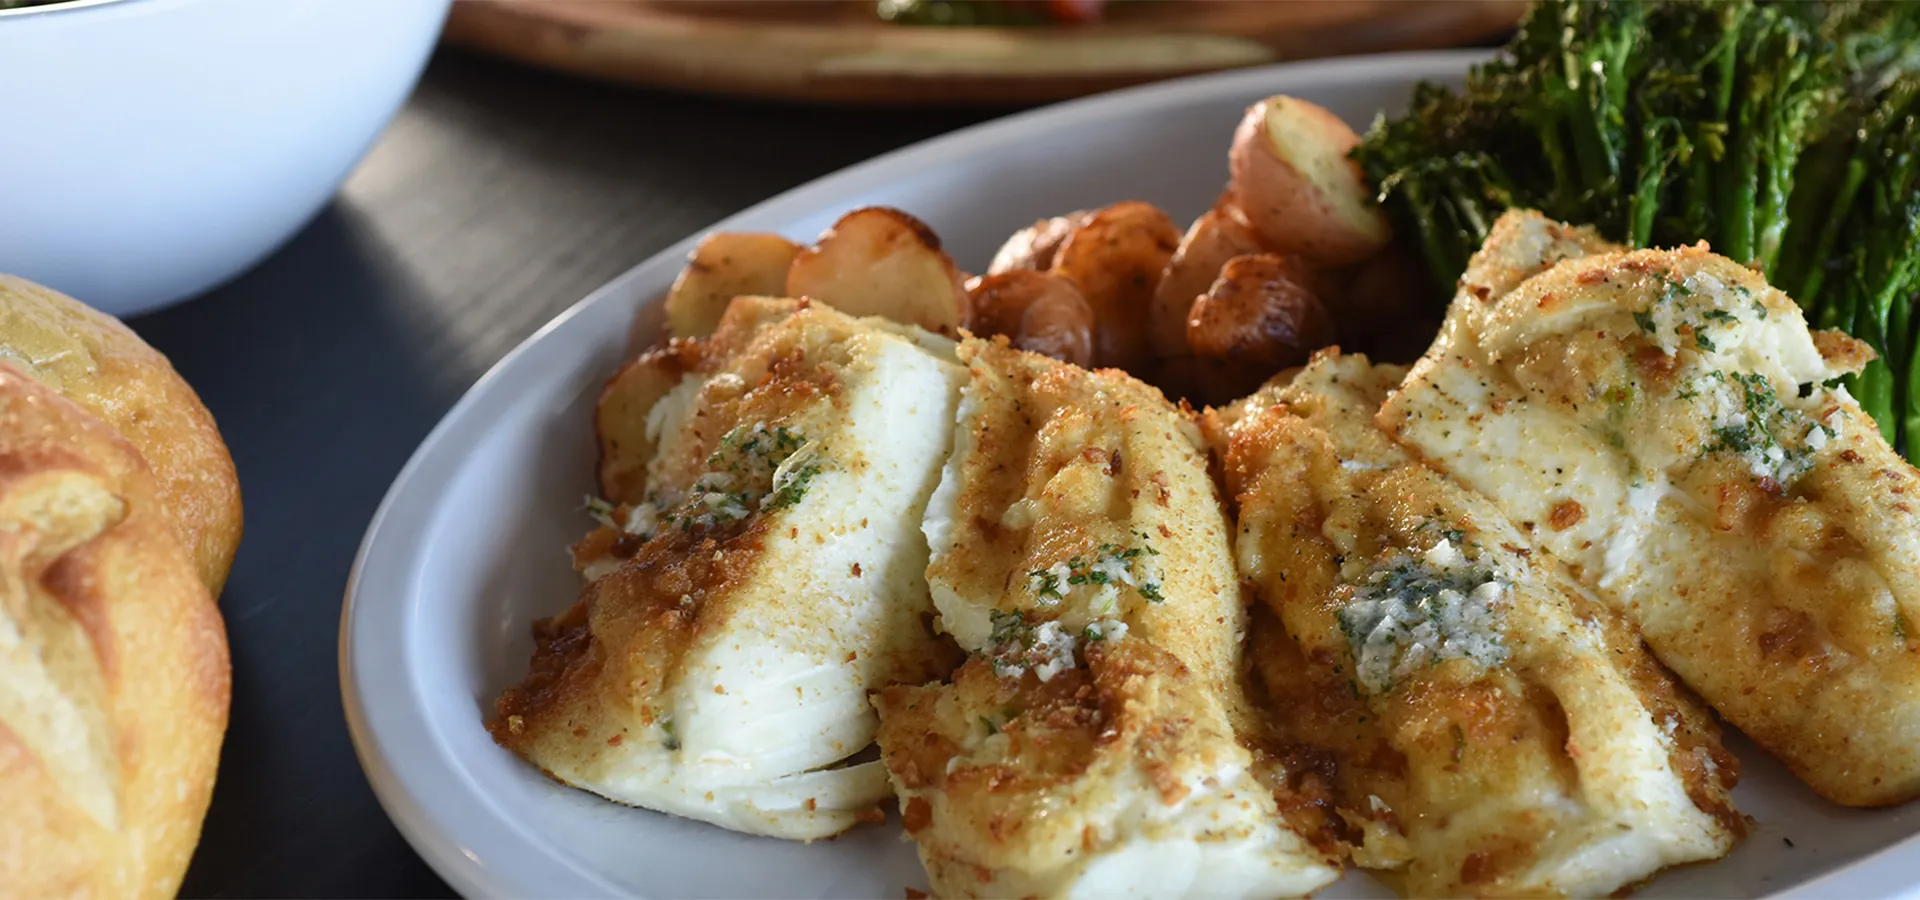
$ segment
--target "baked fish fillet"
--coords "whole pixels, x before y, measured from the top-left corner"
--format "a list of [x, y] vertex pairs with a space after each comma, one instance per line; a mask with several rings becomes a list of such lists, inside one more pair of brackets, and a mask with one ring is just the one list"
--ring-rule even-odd
[[1672, 865], [1723, 856], [1745, 828], [1727, 798], [1738, 772], [1710, 716], [1649, 656], [1629, 626], [1581, 592], [1488, 502], [1412, 458], [1377, 429], [1372, 417], [1405, 370], [1332, 351], [1247, 399], [1225, 431], [1224, 470], [1238, 511], [1237, 562], [1268, 614], [1257, 616], [1251, 652], [1265, 692], [1274, 749], [1330, 808], [1360, 864], [1381, 870], [1407, 896], [1606, 896]]
[[[1439, 339], [1380, 413], [1381, 426], [1493, 502], [1607, 603], [1634, 621], [1657, 656], [1726, 718], [1780, 758], [1820, 794], [1850, 806], [1895, 803], [1920, 795], [1920, 588], [1920, 476], [1894, 453], [1844, 389], [1826, 386], [1870, 357], [1865, 347], [1838, 333], [1810, 334], [1795, 303], [1746, 268], [1701, 248], [1592, 255], [1558, 262], [1502, 293], [1481, 276], [1483, 264], [1519, 232], [1541, 227], [1537, 214], [1512, 213], [1501, 220], [1466, 276]], [[1522, 254], [1509, 251], [1497, 266], [1510, 269]]]
[[942, 676], [956, 660], [932, 632], [921, 517], [952, 443], [955, 402], [964, 373], [945, 344], [795, 301], [742, 300], [708, 344], [675, 344], [684, 377], [649, 412], [657, 452], [649, 465], [646, 500], [617, 509], [603, 528], [576, 547], [577, 564], [592, 578], [574, 608], [539, 627], [529, 677], [500, 697], [491, 730], [499, 742], [565, 783], [620, 801], [752, 833], [797, 839], [827, 837], [871, 817], [890, 790], [880, 763], [847, 761], [871, 743], [878, 722], [867, 693], [898, 680], [915, 683]]
[[925, 530], [933, 554], [927, 573], [943, 625], [971, 655], [949, 684], [888, 688], [874, 700], [881, 714], [879, 745], [935, 893], [944, 897], [1267, 897], [1305, 894], [1337, 878], [1336, 865], [1283, 820], [1235, 726], [1251, 720], [1237, 679], [1245, 616], [1228, 546], [1228, 533], [1196, 427], [1156, 391], [1116, 371], [1090, 372], [972, 338], [958, 349], [970, 375], [962, 394], [954, 452], [927, 512]]

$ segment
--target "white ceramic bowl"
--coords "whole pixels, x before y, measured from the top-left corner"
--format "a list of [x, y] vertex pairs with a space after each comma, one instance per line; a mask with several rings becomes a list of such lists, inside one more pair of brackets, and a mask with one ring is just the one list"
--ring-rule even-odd
[[437, 36], [450, 0], [83, 0], [0, 12], [0, 270], [45, 283], [117, 316], [142, 312], [197, 294], [243, 271], [275, 249], [321, 208], [407, 96]]
[[[386, 810], [427, 861], [456, 888], [472, 896], [843, 897], [897, 898], [925, 884], [911, 847], [894, 825], [858, 829], [836, 840], [804, 845], [748, 836], [611, 803], [557, 784], [493, 744], [481, 725], [499, 691], [524, 676], [531, 649], [530, 622], [570, 605], [579, 588], [562, 549], [590, 527], [578, 499], [591, 489], [590, 404], [621, 356], [627, 325], [637, 311], [652, 315], [695, 240], [692, 236], [608, 284], [528, 340], [478, 383], [431, 434], [400, 474], [369, 529], [348, 588], [341, 637], [342, 690], [357, 751]], [[910, 210], [933, 225], [962, 266], [978, 272], [1004, 236], [1042, 216], [1131, 198], [1155, 202], [1183, 221], [1208, 207], [1226, 178], [1226, 147], [1245, 105], [1277, 91], [1318, 101], [1357, 125], [1403, 102], [1416, 78], [1458, 81], [1472, 55], [1435, 53], [1302, 64], [1228, 73], [1126, 91], [1023, 114], [923, 143], [804, 186], [720, 223], [714, 228], [773, 231], [806, 241], [852, 206], [887, 204]], [[1920, 804], [1880, 811], [1846, 810], [1824, 803], [1750, 743], [1734, 739], [1746, 776], [1735, 798], [1757, 821], [1756, 832], [1727, 859], [1666, 873], [1638, 897], [1888, 897], [1914, 894], [1920, 853]], [[1392, 897], [1381, 884], [1356, 872], [1318, 897]]]

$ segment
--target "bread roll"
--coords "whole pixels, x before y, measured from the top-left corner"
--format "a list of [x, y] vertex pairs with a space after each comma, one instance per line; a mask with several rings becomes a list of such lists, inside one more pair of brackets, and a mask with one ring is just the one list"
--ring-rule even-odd
[[116, 320], [59, 293], [21, 279], [0, 274], [0, 360], [12, 362], [119, 431], [148, 461], [157, 483], [158, 496], [170, 514], [204, 584], [217, 597], [221, 591], [242, 533], [241, 499], [233, 462], [212, 418], [192, 389], [176, 374], [167, 359]]
[[0, 363], [0, 898], [135, 898], [172, 896], [192, 855], [213, 783], [229, 702], [228, 656], [221, 619], [161, 506], [150, 470], [129, 442], [79, 407], [9, 364]]

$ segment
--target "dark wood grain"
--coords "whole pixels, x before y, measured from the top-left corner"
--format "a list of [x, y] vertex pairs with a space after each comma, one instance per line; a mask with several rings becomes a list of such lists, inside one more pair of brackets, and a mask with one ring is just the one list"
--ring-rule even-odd
[[439, 417], [489, 366], [543, 323], [605, 281], [690, 232], [779, 191], [867, 157], [989, 116], [993, 112], [854, 112], [697, 99], [588, 83], [452, 53], [434, 59], [416, 95], [334, 201], [292, 242], [254, 271], [194, 302], [132, 322], [197, 387], [221, 424], [240, 470], [248, 531], [223, 599], [235, 665], [233, 715], [212, 808], [184, 895], [226, 897], [411, 897], [449, 894], [388, 822], [359, 768], [345, 729], [335, 662], [342, 590], [363, 530], [392, 478]]

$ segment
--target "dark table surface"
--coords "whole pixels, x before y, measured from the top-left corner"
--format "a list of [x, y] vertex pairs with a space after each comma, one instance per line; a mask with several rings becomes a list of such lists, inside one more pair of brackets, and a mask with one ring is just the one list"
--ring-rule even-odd
[[439, 418], [486, 369], [539, 326], [607, 280], [691, 232], [773, 194], [889, 149], [994, 116], [996, 111], [847, 111], [676, 96], [584, 82], [452, 52], [434, 59], [414, 97], [329, 207], [274, 256], [234, 282], [187, 304], [130, 323], [171, 358], [216, 415], [241, 474], [248, 530], [222, 601], [235, 666], [232, 717], [210, 815], [183, 893], [188, 896], [417, 897], [451, 893], [406, 844], [379, 806], [357, 762], [344, 721], [335, 657], [342, 590], [363, 531], [393, 477]]

